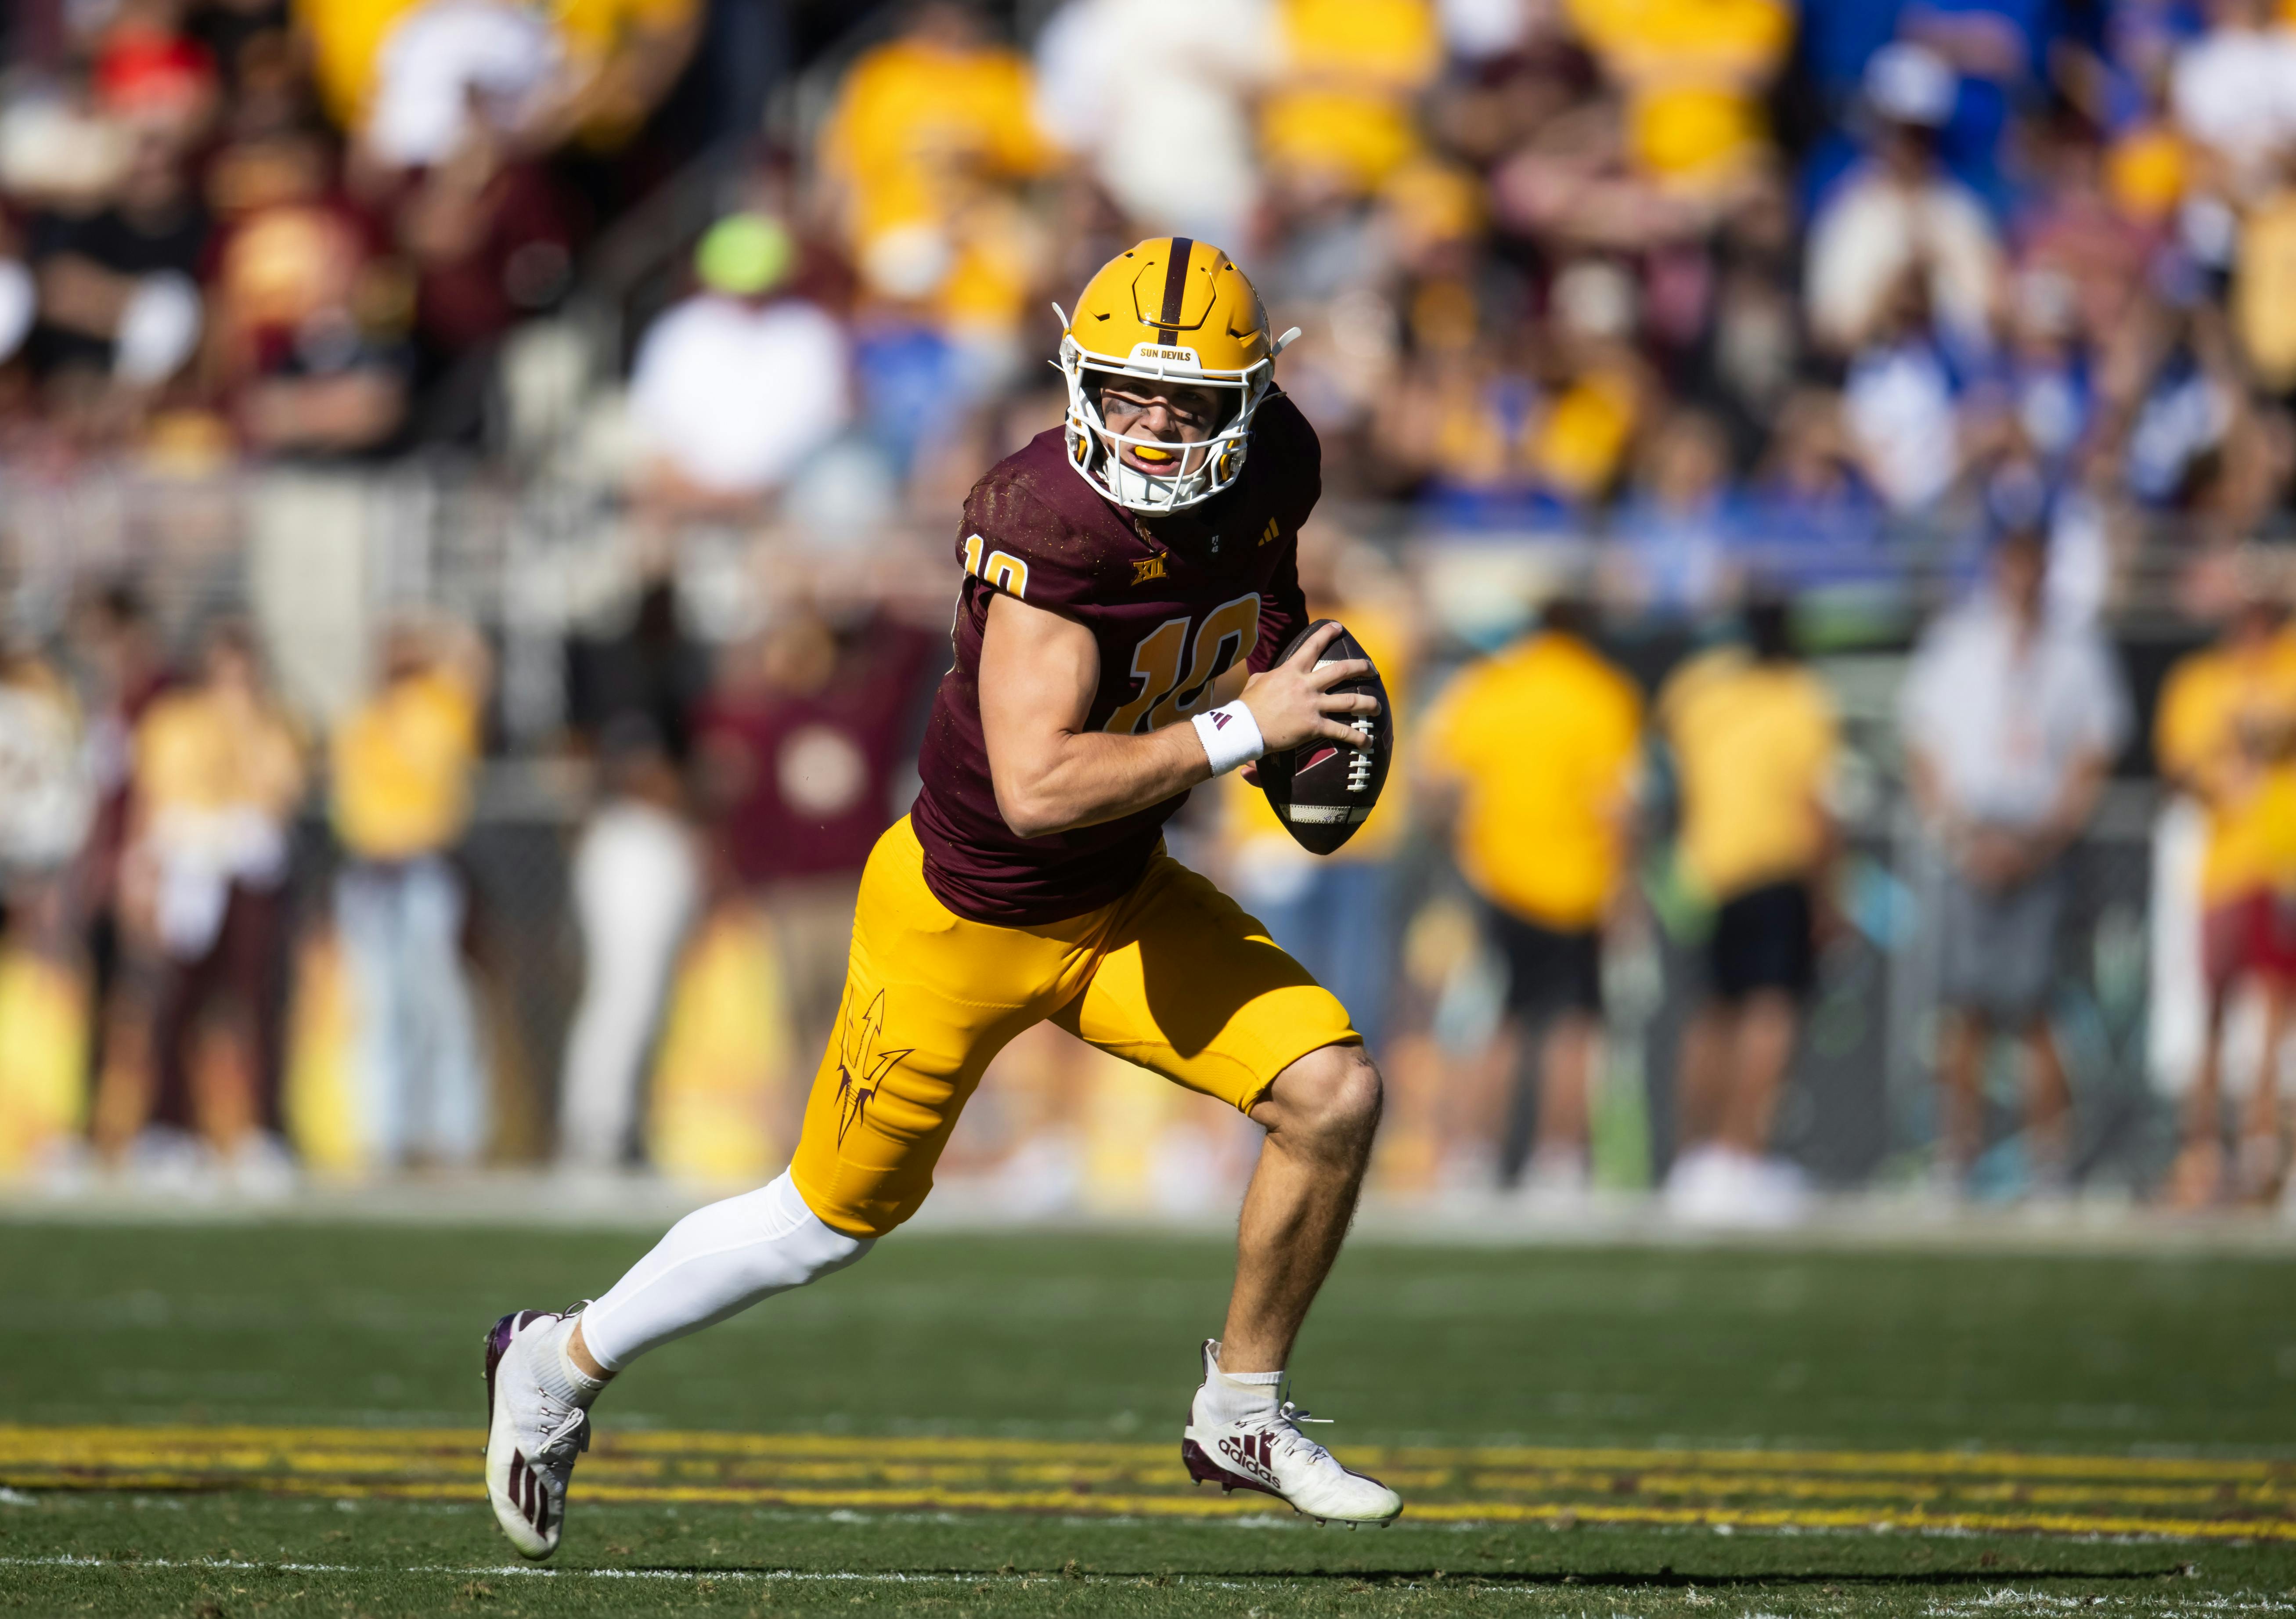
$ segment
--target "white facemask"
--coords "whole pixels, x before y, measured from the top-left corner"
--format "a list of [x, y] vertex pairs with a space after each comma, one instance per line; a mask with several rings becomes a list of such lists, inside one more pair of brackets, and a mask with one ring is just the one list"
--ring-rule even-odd
[[[1206, 373], [1190, 368], [1115, 360], [1083, 350], [1072, 339], [1064, 336], [1056, 365], [1067, 384], [1069, 406], [1064, 429], [1071, 464], [1099, 492], [1128, 509], [1154, 514], [1194, 506], [1231, 487], [1241, 475], [1247, 453], [1251, 417], [1272, 387], [1272, 357], [1241, 374]], [[1218, 431], [1188, 446], [1141, 434], [1119, 434], [1109, 428], [1099, 409], [1095, 388], [1087, 385], [1086, 373], [1155, 383], [1179, 383], [1234, 390], [1240, 397], [1236, 409]], [[1119, 452], [1127, 446], [1174, 456], [1172, 473], [1153, 474], [1126, 461]]]

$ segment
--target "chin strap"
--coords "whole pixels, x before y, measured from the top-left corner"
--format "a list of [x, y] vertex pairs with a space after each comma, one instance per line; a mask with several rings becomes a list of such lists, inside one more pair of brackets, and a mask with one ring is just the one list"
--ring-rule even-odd
[[1275, 340], [1270, 350], [1271, 357], [1280, 354], [1302, 334], [1302, 329], [1295, 325]]

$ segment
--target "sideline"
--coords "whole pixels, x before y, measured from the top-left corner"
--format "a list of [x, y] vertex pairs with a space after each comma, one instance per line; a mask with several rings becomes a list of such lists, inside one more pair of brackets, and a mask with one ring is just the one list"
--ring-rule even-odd
[[[1866, 1192], [1818, 1198], [1803, 1224], [1773, 1231], [1691, 1227], [1671, 1220], [1652, 1196], [1599, 1193], [1580, 1211], [1558, 1218], [1496, 1194], [1451, 1196], [1438, 1204], [1366, 1197], [1349, 1240], [1378, 1245], [1600, 1248], [2094, 1255], [2226, 1254], [2296, 1258], [2296, 1216], [2270, 1211], [2176, 1214], [2104, 1196], [2046, 1205], [1937, 1206], [1906, 1193]], [[447, 1178], [416, 1177], [371, 1185], [310, 1185], [283, 1199], [167, 1197], [99, 1179], [65, 1187], [0, 1187], [0, 1225], [249, 1227], [273, 1225], [450, 1227], [658, 1233], [696, 1207], [746, 1187], [700, 1188], [641, 1174], [569, 1176], [541, 1171], [493, 1170]], [[1005, 1212], [993, 1187], [950, 1179], [903, 1231], [906, 1236], [1092, 1235], [1232, 1240], [1234, 1212], [1225, 1205], [1187, 1217], [1065, 1210], [1023, 1218]]]

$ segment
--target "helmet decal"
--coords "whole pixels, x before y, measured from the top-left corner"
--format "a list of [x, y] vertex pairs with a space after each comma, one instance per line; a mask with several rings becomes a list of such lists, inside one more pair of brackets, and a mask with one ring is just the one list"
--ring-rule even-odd
[[1194, 243], [1189, 238], [1174, 238], [1168, 259], [1159, 325], [1158, 342], [1169, 347], [1177, 341], [1178, 323], [1183, 312], [1187, 275]]

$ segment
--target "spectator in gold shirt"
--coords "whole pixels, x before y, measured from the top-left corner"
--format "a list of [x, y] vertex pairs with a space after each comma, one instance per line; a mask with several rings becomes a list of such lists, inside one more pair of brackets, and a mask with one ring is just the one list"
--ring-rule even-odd
[[1275, 74], [1260, 110], [1262, 158], [1279, 185], [1300, 200], [1369, 195], [1417, 153], [1421, 142], [1412, 117], [1414, 100], [1438, 77], [1443, 57], [1437, 8], [1422, 0], [1277, 0]]
[[[2268, 582], [2256, 578], [2217, 644], [2186, 656], [2170, 671], [2156, 717], [2155, 754], [2170, 780], [2200, 805], [2206, 818], [2206, 842], [2198, 873], [2202, 971], [2207, 1012], [2203, 1048], [2187, 1101], [2185, 1141], [2164, 1190], [2169, 1204], [2186, 1208], [2211, 1205], [2231, 1193], [2260, 1201], [2276, 1191], [2282, 1167], [2275, 1075], [2296, 976], [2296, 910], [2284, 889], [2287, 849], [2296, 834], [2296, 765], [2289, 755], [2296, 738], [2296, 634], [2286, 626], [2284, 604]], [[2251, 990], [2262, 1003], [2263, 1039], [2234, 1174], [2226, 1173], [2222, 1074], [2226, 1018], [2236, 999]]]
[[1602, 1031], [1603, 933], [1625, 893], [1643, 731], [1642, 699], [1633, 682], [1590, 644], [1592, 609], [1584, 601], [1565, 597], [1547, 604], [1541, 629], [1456, 678], [1425, 723], [1426, 745], [1438, 786], [1448, 784], [1459, 798], [1454, 846], [1461, 873], [1485, 904], [1492, 942], [1507, 966], [1504, 1047], [1517, 1051], [1541, 1031], [1535, 1145], [1526, 1189], [1544, 1202], [1573, 1200], [1587, 1185], [1588, 1093]]
[[280, 1126], [286, 883], [292, 818], [304, 795], [306, 775], [299, 738], [264, 679], [254, 641], [242, 625], [218, 626], [207, 638], [198, 680], [152, 701], [133, 733], [130, 826], [121, 875], [122, 906], [135, 931], [153, 941], [160, 963], [152, 1030], [154, 1089], [149, 1128], [132, 1150], [131, 1167], [149, 1183], [187, 1189], [212, 1171], [211, 1153], [196, 1130], [191, 1092], [192, 1046], [201, 1023], [219, 1013], [251, 1079], [253, 1131], [231, 1146], [230, 1169], [244, 1191], [279, 1190], [290, 1172]]
[[462, 881], [447, 859], [465, 829], [479, 745], [479, 709], [486, 675], [475, 638], [434, 628], [401, 624], [386, 637], [380, 688], [335, 731], [332, 749], [333, 828], [347, 859], [336, 884], [336, 921], [351, 973], [360, 1036], [359, 1064], [370, 1135], [379, 1157], [450, 1163], [472, 1163], [485, 1145], [488, 1119], [475, 1020], [459, 949], [465, 900]]
[[541, 37], [537, 70], [548, 70], [544, 93], [528, 98], [517, 138], [529, 150], [546, 150], [572, 136], [601, 151], [620, 146], [665, 96], [693, 53], [700, 33], [702, 7], [694, 0], [549, 0], [543, 4], [496, 6], [488, 0], [295, 0], [291, 8], [325, 111], [344, 128], [365, 128], [382, 103], [410, 96], [433, 121], [444, 121], [448, 140], [471, 105], [501, 86], [486, 71], [500, 72], [500, 49], [488, 50], [489, 13], [498, 9], [511, 14], [501, 29], [525, 23]]
[[1816, 982], [1815, 936], [1820, 891], [1837, 842], [1828, 801], [1840, 741], [1833, 702], [1824, 684], [1793, 655], [1788, 604], [1764, 596], [1748, 606], [1750, 645], [1720, 646], [1685, 663], [1660, 693], [1658, 714], [1675, 766], [1681, 802], [1680, 856], [1684, 876], [1713, 908], [1707, 997], [1685, 1033], [1680, 1056], [1676, 1160], [1667, 1185], [1669, 1205], [1678, 1215], [1699, 1222], [1786, 1224], [1804, 1203], [1800, 1172], [1767, 1156], [1772, 1117], [1794, 1048], [1802, 1007]]
[[948, 0], [924, 0], [910, 8], [899, 36], [861, 54], [846, 75], [820, 134], [817, 161], [864, 280], [875, 293], [925, 311], [938, 325], [985, 341], [1007, 335], [1022, 317], [1035, 275], [1026, 254], [1013, 251], [1029, 231], [1012, 206], [1012, 189], [1049, 170], [1057, 155], [1037, 122], [1028, 59], [993, 40], [977, 7]]

